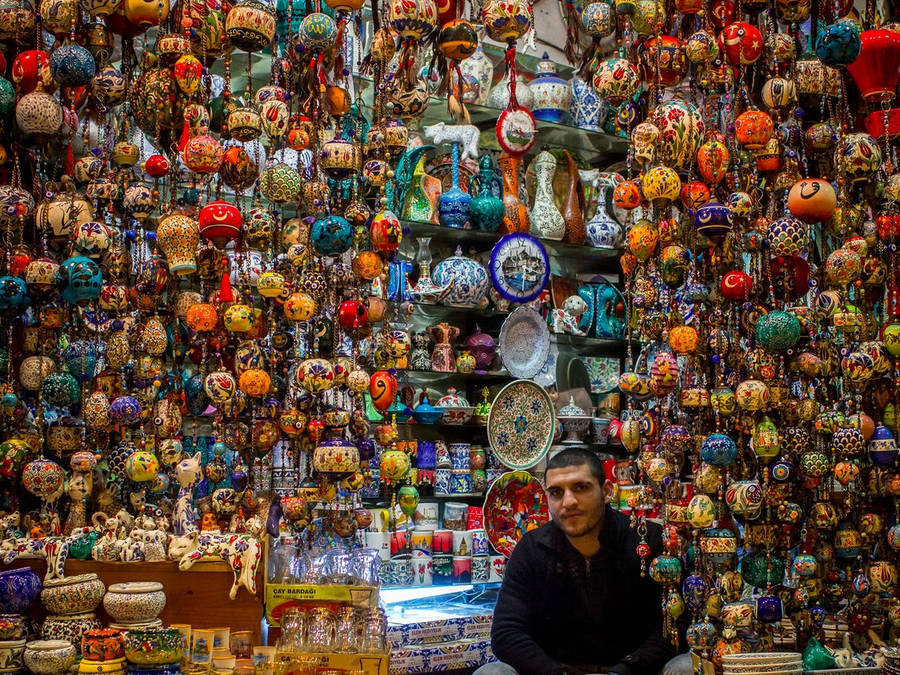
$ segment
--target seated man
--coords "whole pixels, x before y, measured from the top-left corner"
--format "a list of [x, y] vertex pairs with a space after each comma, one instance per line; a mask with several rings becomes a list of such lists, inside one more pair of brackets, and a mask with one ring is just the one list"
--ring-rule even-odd
[[[615, 673], [619, 675], [656, 675], [676, 652], [662, 632], [662, 588], [647, 575], [641, 576], [640, 561], [636, 549], [642, 538], [630, 525], [628, 517], [606, 506], [605, 478], [601, 459], [585, 449], [567, 449], [554, 456], [548, 463], [545, 479], [552, 521], [524, 536], [510, 556], [494, 613], [491, 635], [494, 655], [502, 662], [489, 664], [476, 671], [478, 675]], [[648, 522], [646, 536], [652, 552], [647, 563], [662, 551], [660, 526]], [[667, 667], [667, 673], [691, 671], [690, 660], [676, 668]]]

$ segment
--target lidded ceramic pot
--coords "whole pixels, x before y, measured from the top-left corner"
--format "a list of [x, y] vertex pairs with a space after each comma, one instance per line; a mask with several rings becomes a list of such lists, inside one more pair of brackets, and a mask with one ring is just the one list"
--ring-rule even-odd
[[537, 68], [536, 76], [529, 85], [534, 96], [532, 111], [535, 118], [551, 122], [561, 123], [570, 106], [572, 93], [570, 84], [556, 74], [556, 66], [549, 58], [549, 54], [545, 53]]
[[107, 613], [117, 622], [132, 622], [149, 621], [156, 618], [165, 606], [166, 598], [162, 583], [145, 581], [146, 582], [127, 582], [110, 585], [103, 599], [103, 606]]
[[27, 643], [24, 653], [24, 663], [31, 672], [37, 675], [56, 675], [67, 672], [75, 662], [76, 654], [76, 649], [68, 640], [38, 640]]
[[79, 614], [94, 611], [100, 603], [106, 590], [105, 586], [94, 572], [80, 575], [72, 576], [46, 581], [41, 592], [41, 602], [50, 614], [65, 615]]

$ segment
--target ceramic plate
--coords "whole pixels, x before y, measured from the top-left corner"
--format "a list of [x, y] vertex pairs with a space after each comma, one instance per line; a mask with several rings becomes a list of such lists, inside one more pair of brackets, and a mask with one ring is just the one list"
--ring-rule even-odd
[[515, 380], [501, 389], [491, 406], [487, 424], [488, 437], [492, 452], [498, 460], [511, 469], [527, 469], [541, 460], [548, 450], [554, 437], [556, 421], [553, 404], [546, 390], [529, 380]]
[[558, 346], [552, 344], [546, 360], [538, 373], [532, 378], [534, 382], [545, 388], [549, 388], [557, 385], [557, 377], [556, 373], [559, 354]]
[[492, 546], [501, 554], [509, 556], [517, 543], [526, 532], [538, 528], [550, 520], [546, 494], [538, 480], [526, 471], [514, 471], [502, 474], [489, 487], [483, 509], [486, 534]]
[[498, 348], [502, 363], [512, 376], [519, 378], [530, 378], [537, 374], [545, 363], [549, 354], [550, 344], [550, 334], [548, 326], [539, 314], [529, 307], [519, 307], [506, 318], [502, 325], [498, 341]]

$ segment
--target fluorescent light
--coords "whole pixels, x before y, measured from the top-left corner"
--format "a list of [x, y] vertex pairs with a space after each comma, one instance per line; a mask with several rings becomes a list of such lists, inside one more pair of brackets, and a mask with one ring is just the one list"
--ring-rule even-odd
[[475, 587], [471, 584], [465, 584], [461, 585], [431, 586], [404, 588], [382, 589], [380, 592], [380, 597], [385, 603], [390, 604], [407, 601], [408, 600], [421, 599], [446, 595], [453, 595], [472, 590]]

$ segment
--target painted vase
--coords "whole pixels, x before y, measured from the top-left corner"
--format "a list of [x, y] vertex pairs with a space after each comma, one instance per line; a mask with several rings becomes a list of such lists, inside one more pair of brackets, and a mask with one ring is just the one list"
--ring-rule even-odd
[[566, 228], [564, 219], [555, 202], [552, 183], [557, 164], [554, 156], [546, 151], [542, 151], [535, 160], [536, 192], [530, 215], [530, 232], [533, 236], [553, 240], [561, 240], [565, 234]]
[[623, 229], [621, 225], [608, 211], [609, 198], [616, 185], [621, 181], [621, 176], [612, 173], [600, 172], [595, 179], [594, 184], [596, 191], [596, 210], [594, 215], [586, 225], [588, 241], [591, 246], [603, 248], [604, 247], [614, 248], [620, 246], [623, 234]]
[[[491, 90], [486, 104], [490, 107], [500, 110], [504, 110], [508, 107], [510, 98], [509, 79], [508, 71], [504, 76]], [[534, 93], [529, 84], [522, 73], [518, 73], [516, 80], [516, 96], [519, 106], [531, 110], [534, 104], [535, 98]]]
[[519, 169], [522, 158], [503, 153], [498, 160], [503, 181], [503, 198], [505, 213], [500, 229], [500, 234], [506, 234], [529, 231], [529, 221], [528, 210], [519, 198]]
[[437, 223], [437, 211], [436, 206], [441, 201], [442, 185], [439, 179], [426, 173], [425, 168], [425, 155], [419, 158], [414, 171], [410, 187], [403, 210], [403, 219], [412, 221]]
[[429, 328], [429, 332], [434, 336], [436, 343], [431, 356], [431, 370], [438, 372], [454, 372], [457, 367], [452, 347], [451, 342], [459, 336], [459, 329], [444, 322], [438, 324]]
[[459, 64], [463, 79], [463, 102], [483, 105], [487, 102], [490, 92], [493, 75], [493, 64], [484, 52], [480, 39], [479, 43], [474, 53]]
[[157, 229], [157, 241], [167, 260], [170, 272], [180, 275], [191, 274], [197, 270], [196, 253], [200, 238], [199, 226], [196, 220], [181, 214], [171, 214], [163, 219]]
[[489, 155], [484, 155], [480, 160], [480, 169], [478, 174], [470, 179], [469, 188], [476, 196], [470, 200], [469, 209], [469, 217], [471, 225], [477, 230], [489, 232], [496, 232], [502, 223], [505, 213], [505, 206], [503, 200], [495, 195], [495, 186], [502, 196], [503, 186], [499, 177], [495, 175], [492, 161]]
[[603, 124], [609, 112], [609, 103], [599, 97], [591, 85], [575, 75], [572, 80], [571, 85], [572, 92], [571, 96], [570, 113], [573, 125], [584, 130], [600, 132]]
[[461, 189], [459, 183], [459, 148], [457, 143], [452, 143], [452, 158], [451, 173], [452, 183], [450, 188], [441, 195], [439, 206], [440, 225], [456, 229], [464, 229], [469, 219], [470, 195]]
[[531, 81], [530, 86], [534, 96], [534, 103], [532, 110], [534, 117], [541, 120], [557, 123], [561, 123], [570, 107], [572, 92], [570, 84], [556, 74], [556, 65], [549, 59], [549, 55], [545, 52], [537, 67], [536, 77]]

